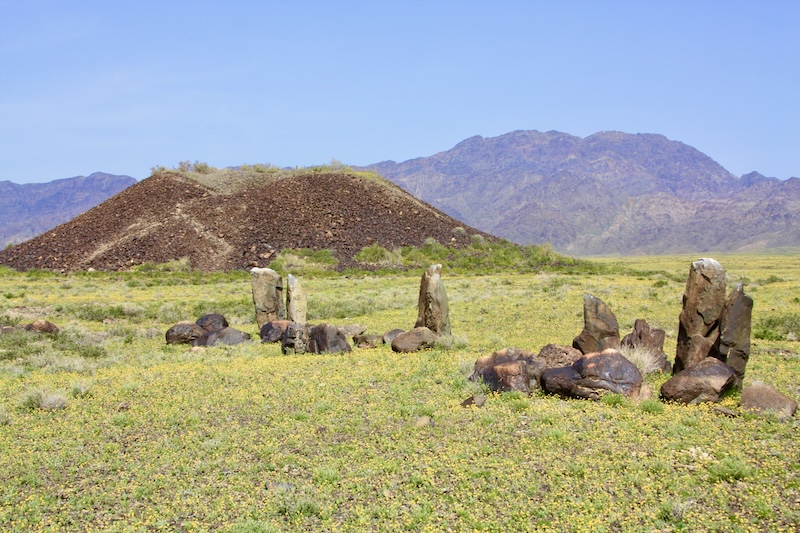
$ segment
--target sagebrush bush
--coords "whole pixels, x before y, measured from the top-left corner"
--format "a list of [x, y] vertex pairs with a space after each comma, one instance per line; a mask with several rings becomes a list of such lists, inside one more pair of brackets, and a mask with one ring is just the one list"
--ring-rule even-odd
[[619, 352], [638, 368], [643, 375], [662, 371], [661, 362], [661, 352], [647, 348], [638, 346], [634, 347], [624, 346], [620, 347]]
[[25, 410], [53, 410], [62, 409], [66, 407], [68, 403], [67, 397], [62, 393], [50, 391], [45, 389], [35, 389], [26, 391], [22, 396], [19, 402], [20, 407]]

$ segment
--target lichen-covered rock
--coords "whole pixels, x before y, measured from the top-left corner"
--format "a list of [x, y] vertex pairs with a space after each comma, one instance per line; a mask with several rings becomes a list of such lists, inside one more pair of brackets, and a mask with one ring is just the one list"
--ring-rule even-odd
[[308, 337], [309, 329], [307, 325], [290, 322], [287, 326], [282, 339], [282, 352], [284, 355], [297, 354], [304, 354], [308, 349]]
[[307, 300], [306, 295], [298, 279], [290, 273], [287, 278], [286, 297], [286, 308], [287, 320], [302, 324], [306, 324], [307, 306]]
[[441, 277], [442, 265], [436, 264], [431, 266], [422, 274], [418, 302], [418, 317], [414, 327], [426, 327], [439, 336], [452, 334], [449, 319], [449, 306], [447, 297]]
[[256, 319], [259, 329], [268, 322], [278, 320], [282, 320], [286, 318], [286, 312], [283, 291], [283, 279], [278, 273], [269, 268], [251, 268], [251, 284], [253, 300], [255, 308]]
[[676, 374], [661, 386], [661, 399], [690, 404], [705, 402], [718, 402], [723, 394], [735, 384], [735, 374], [733, 370], [717, 358], [707, 357], [698, 363]]
[[620, 346], [619, 329], [617, 320], [614, 314], [606, 304], [598, 298], [587, 293], [584, 297], [583, 311], [584, 315], [584, 329], [573, 341], [573, 347], [577, 349], [583, 354], [596, 353], [608, 349], [618, 349]]

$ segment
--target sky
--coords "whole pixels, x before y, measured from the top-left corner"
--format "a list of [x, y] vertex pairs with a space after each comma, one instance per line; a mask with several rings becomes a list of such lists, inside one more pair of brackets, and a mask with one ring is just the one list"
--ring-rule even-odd
[[104, 0], [0, 0], [0, 179], [20, 183], [42, 182], [100, 171], [145, 179], [153, 166], [174, 167], [186, 159], [220, 167], [260, 163], [294, 167], [340, 162], [361, 166], [386, 160], [403, 161], [444, 151], [471, 136], [493, 137], [516, 130], [562, 131], [583, 138], [601, 130], [661, 134], [699, 149], [737, 176], [753, 171], [783, 179], [800, 175], [800, 0], [711, 1], [703, 0], [391, 1]]

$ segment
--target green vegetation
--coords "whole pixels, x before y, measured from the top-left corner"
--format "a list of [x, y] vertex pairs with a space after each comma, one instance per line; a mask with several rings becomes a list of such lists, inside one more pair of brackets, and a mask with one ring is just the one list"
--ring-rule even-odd
[[[582, 327], [582, 294], [587, 291], [602, 298], [615, 312], [624, 334], [638, 317], [667, 330], [666, 353], [674, 355], [683, 284], [692, 257], [605, 259], [557, 270], [526, 267], [526, 251], [514, 252], [501, 243], [488, 257], [517, 267], [499, 268], [491, 275], [468, 274], [448, 265], [444, 271], [454, 335], [427, 352], [398, 355], [386, 347], [340, 355], [282, 356], [277, 345], [246, 344], [197, 350], [164, 343], [164, 331], [177, 321], [217, 310], [234, 326], [257, 337], [247, 272], [205, 274], [157, 265], [131, 272], [56, 274], [44, 271], [20, 273], [0, 268], [0, 303], [0, 326], [17, 326], [44, 317], [62, 329], [55, 337], [18, 330], [0, 337], [0, 531], [419, 531], [424, 530], [485, 531], [703, 531], [794, 530], [800, 522], [800, 448], [800, 423], [746, 414], [728, 419], [707, 405], [687, 406], [607, 395], [599, 402], [565, 400], [541, 395], [489, 394], [484, 407], [461, 408], [462, 400], [487, 388], [466, 379], [476, 358], [508, 345], [536, 351], [548, 343], [569, 344]], [[414, 325], [420, 274], [408, 265], [382, 276], [368, 271], [332, 272], [330, 254], [294, 250], [281, 257], [287, 269], [308, 268], [308, 277], [301, 276], [313, 322], [360, 323], [373, 333]], [[731, 281], [781, 279], [756, 286], [754, 321], [783, 336], [755, 338], [745, 381], [760, 380], [797, 399], [800, 344], [791, 334], [792, 316], [800, 316], [800, 257], [718, 256]], [[442, 252], [436, 242], [414, 251], [420, 264]], [[644, 379], [655, 392], [667, 377], [655, 372]], [[738, 393], [725, 397], [722, 406], [738, 411]], [[380, 249], [361, 251], [372, 259], [386, 257]]]

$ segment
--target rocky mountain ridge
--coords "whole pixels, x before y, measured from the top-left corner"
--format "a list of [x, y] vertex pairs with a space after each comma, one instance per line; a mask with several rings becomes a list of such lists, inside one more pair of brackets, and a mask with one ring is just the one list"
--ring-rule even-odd
[[18, 184], [7, 181], [0, 181], [0, 248], [25, 241], [79, 215], [136, 183], [135, 179], [129, 176], [110, 174], [98, 172], [85, 176], [79, 176], [57, 180], [45, 183]]
[[616, 254], [653, 254], [713, 251], [742, 251], [787, 246], [800, 246], [800, 180], [794, 178], [783, 181], [753, 173], [737, 178], [699, 150], [660, 135], [602, 132], [583, 138], [556, 131], [545, 132], [517, 131], [491, 138], [471, 137], [444, 152], [403, 162], [387, 161], [368, 166], [440, 210], [486, 232], [523, 244], [550, 242], [557, 251], [577, 255]]

